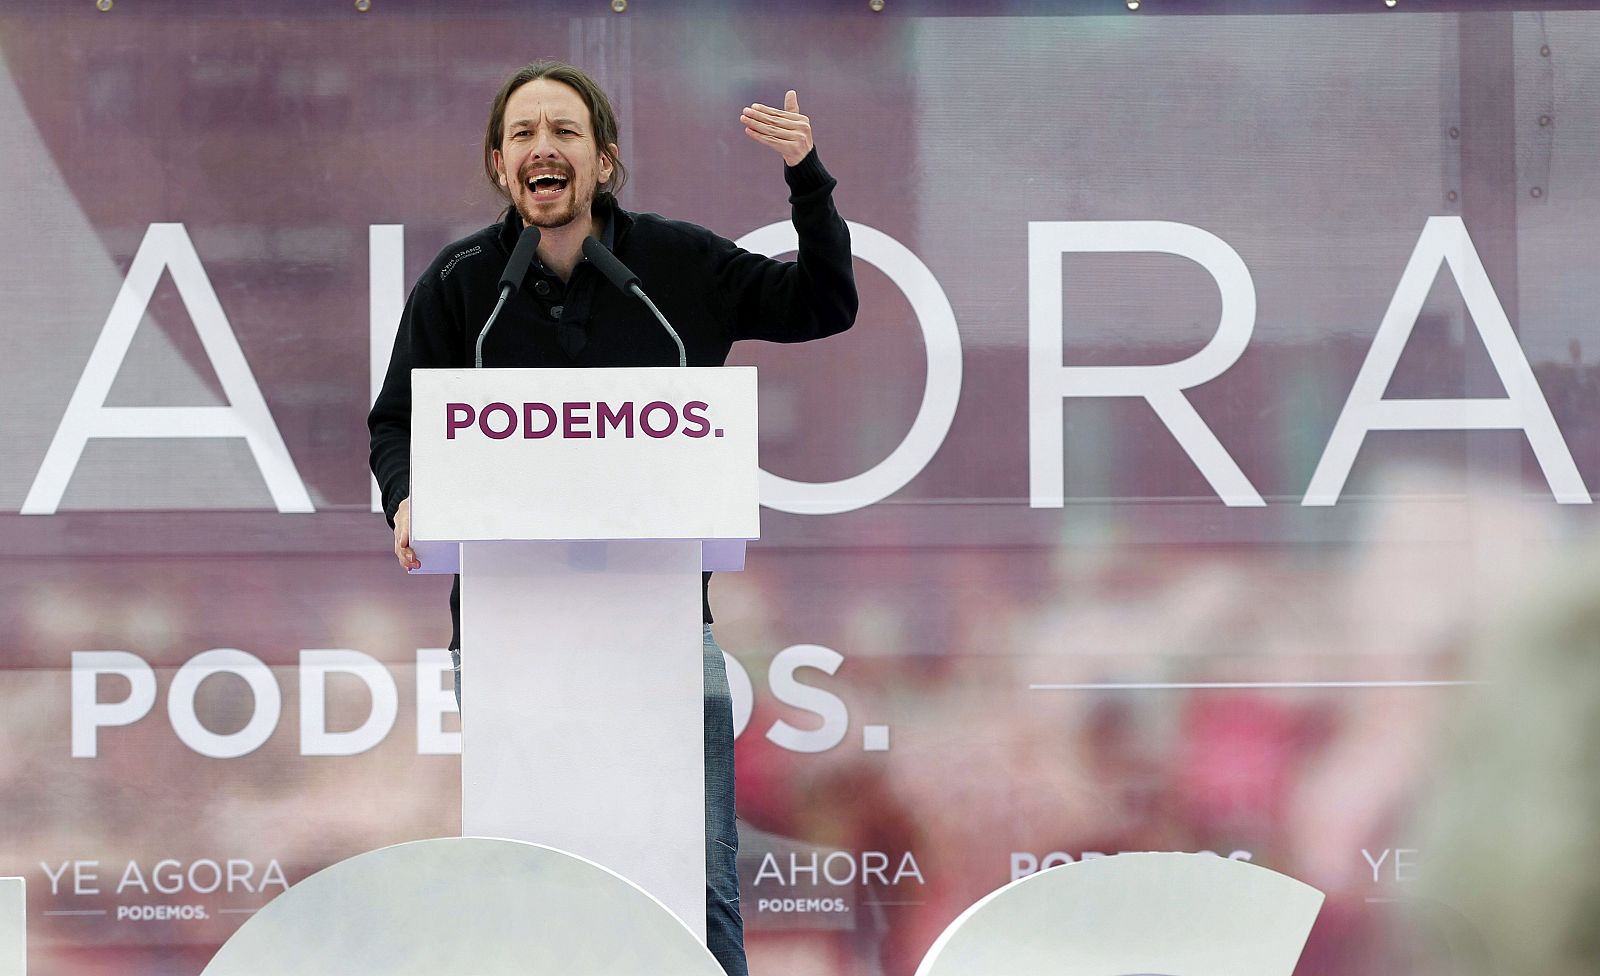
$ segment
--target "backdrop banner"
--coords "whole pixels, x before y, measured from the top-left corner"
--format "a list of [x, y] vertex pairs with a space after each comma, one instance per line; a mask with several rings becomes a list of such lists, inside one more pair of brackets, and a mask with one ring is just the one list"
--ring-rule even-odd
[[[373, 499], [365, 421], [409, 289], [439, 249], [500, 217], [480, 156], [490, 99], [511, 71], [540, 56], [572, 60], [598, 77], [620, 114], [625, 208], [685, 219], [774, 256], [795, 246], [780, 160], [741, 132], [739, 109], [796, 91], [851, 228], [862, 310], [852, 331], [814, 344], [738, 344], [732, 362], [760, 367], [762, 540], [709, 590], [736, 702], [743, 913], [754, 972], [910, 976], [940, 931], [984, 894], [1043, 868], [1124, 851], [1207, 852], [1268, 867], [1328, 892], [1298, 973], [1386, 976], [1461, 933], [1437, 922], [1435, 845], [1415, 814], [1438, 797], [1456, 713], [1485, 690], [1480, 636], [1509, 627], [1594, 544], [1592, 491], [1600, 482], [1600, 10], [1492, 10], [1489, 5], [1282, 4], [1280, 13], [1237, 13], [1250, 4], [1121, 4], [947, 3], [627, 4], [463, 0], [449, 4], [131, 0], [5, 5], [0, 24], [0, 876], [26, 877], [30, 974], [195, 974], [251, 913], [321, 867], [390, 844], [460, 833], [459, 718], [450, 686], [448, 578], [406, 576]], [[1546, 826], [1500, 823], [1509, 856]]]

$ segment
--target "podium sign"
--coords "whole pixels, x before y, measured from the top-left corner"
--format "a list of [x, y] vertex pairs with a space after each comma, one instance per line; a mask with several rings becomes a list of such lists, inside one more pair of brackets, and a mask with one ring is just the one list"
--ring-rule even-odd
[[758, 536], [757, 479], [756, 373], [753, 367], [687, 368], [413, 370], [412, 461], [412, 533], [418, 541], [637, 539], [750, 539]]
[[412, 535], [424, 571], [461, 571], [463, 833], [533, 842], [571, 852], [618, 872], [658, 898], [703, 939], [705, 929], [704, 742], [700, 572], [725, 567], [720, 549], [758, 535], [756, 376], [752, 367], [707, 368], [413, 370]]

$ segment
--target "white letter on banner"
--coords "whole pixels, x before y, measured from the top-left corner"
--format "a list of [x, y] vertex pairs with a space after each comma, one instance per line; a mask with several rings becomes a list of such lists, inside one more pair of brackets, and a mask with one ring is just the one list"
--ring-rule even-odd
[[[1149, 403], [1227, 506], [1263, 506], [1265, 502], [1181, 391], [1210, 381], [1234, 365], [1252, 338], [1257, 299], [1250, 274], [1241, 257], [1223, 239], [1192, 225], [1161, 221], [1029, 222], [1030, 505], [1037, 508], [1058, 508], [1064, 505], [1063, 421], [1061, 397], [1141, 397]], [[1066, 253], [1159, 253], [1179, 255], [1197, 263], [1215, 279], [1222, 300], [1218, 330], [1204, 348], [1180, 362], [1146, 366], [1068, 367], [1061, 365], [1063, 338], [1063, 288], [1062, 255]]]
[[848, 730], [849, 718], [845, 702], [832, 693], [800, 683], [793, 674], [801, 667], [815, 668], [832, 676], [845, 659], [839, 652], [820, 645], [803, 644], [789, 647], [775, 656], [769, 667], [769, 685], [775, 697], [782, 703], [814, 713], [822, 720], [820, 728], [813, 730], [802, 730], [780, 719], [773, 724], [765, 735], [770, 741], [791, 752], [816, 753], [827, 751], [840, 743]]
[[[399, 224], [369, 225], [369, 404], [375, 401], [381, 389], [404, 307], [405, 294], [404, 273], [404, 226]], [[374, 475], [371, 479], [371, 512], [382, 513], [381, 491]]]
[[[332, 756], [355, 755], [373, 748], [387, 736], [393, 727], [398, 712], [398, 695], [393, 677], [381, 663], [367, 654], [347, 649], [317, 649], [300, 651], [300, 714], [301, 756]], [[372, 703], [369, 715], [359, 728], [344, 732], [329, 732], [326, 727], [326, 676], [331, 672], [350, 674], [360, 679], [367, 687]]]
[[[93, 758], [97, 756], [97, 728], [130, 725], [147, 715], [155, 703], [156, 681], [152, 668], [138, 656], [124, 651], [83, 651], [72, 653], [71, 660], [71, 753], [74, 758]], [[126, 678], [130, 684], [129, 696], [119, 702], [101, 702], [97, 700], [97, 682], [100, 674], [113, 674]]]
[[[256, 657], [240, 650], [227, 648], [209, 650], [189, 660], [176, 672], [168, 693], [168, 711], [171, 724], [178, 737], [195, 752], [214, 758], [234, 758], [248, 754], [263, 745], [276, 728], [281, 711], [281, 693], [269, 668]], [[254, 704], [250, 720], [237, 732], [225, 735], [212, 732], [200, 723], [194, 709], [194, 698], [200, 684], [210, 676], [221, 673], [231, 673], [243, 678], [253, 692]]]
[[[1494, 289], [1461, 217], [1437, 216], [1428, 219], [1304, 496], [1303, 506], [1333, 506], [1338, 500], [1368, 430], [1430, 430], [1519, 429], [1524, 432], [1558, 503], [1590, 504], [1590, 496]], [[1442, 264], [1449, 265], [1466, 307], [1506, 393], [1506, 398], [1384, 400], [1383, 396]]]
[[[818, 483], [795, 481], [759, 471], [759, 491], [762, 505], [793, 514], [835, 514], [863, 508], [891, 495], [915, 478], [939, 450], [952, 422], [960, 396], [962, 365], [960, 337], [952, 307], [934, 275], [915, 254], [888, 234], [866, 225], [847, 221], [851, 237], [852, 254], [880, 268], [902, 290], [911, 305], [923, 334], [927, 361], [926, 384], [918, 413], [904, 439], [882, 462], [863, 473], [839, 481]], [[772, 223], [743, 236], [735, 243], [743, 249], [770, 256], [796, 250], [798, 236], [790, 221]]]
[[[54, 514], [88, 440], [93, 437], [128, 438], [245, 438], [279, 512], [312, 512], [313, 506], [183, 224], [157, 222], [149, 226], [21, 510], [22, 514]], [[108, 407], [104, 405], [164, 269], [168, 269], [230, 405], [218, 407]]]
[[461, 755], [461, 732], [447, 732], [442, 729], [443, 715], [459, 713], [459, 708], [455, 699], [453, 678], [447, 687], [442, 679], [453, 671], [452, 658], [447, 648], [422, 648], [417, 650], [416, 682], [417, 720], [417, 751], [419, 755]]

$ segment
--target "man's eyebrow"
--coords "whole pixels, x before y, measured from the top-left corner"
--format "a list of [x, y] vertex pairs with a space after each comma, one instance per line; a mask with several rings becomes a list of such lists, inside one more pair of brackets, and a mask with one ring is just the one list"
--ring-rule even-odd
[[[575, 128], [581, 128], [581, 123], [574, 119], [564, 117], [552, 119], [552, 123], [561, 126]], [[534, 125], [537, 120], [529, 119], [516, 119], [506, 123], [508, 128], [525, 127]]]

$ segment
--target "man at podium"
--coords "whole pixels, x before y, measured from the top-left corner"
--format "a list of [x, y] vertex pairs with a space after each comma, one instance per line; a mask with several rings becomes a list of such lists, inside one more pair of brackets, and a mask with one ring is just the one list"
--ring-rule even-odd
[[[785, 95], [783, 109], [754, 103], [741, 111], [740, 121], [747, 136], [781, 155], [799, 244], [796, 262], [780, 262], [744, 251], [704, 227], [620, 208], [615, 197], [628, 176], [617, 144], [618, 124], [608, 96], [588, 74], [569, 64], [542, 60], [513, 73], [493, 98], [482, 152], [486, 177], [506, 205], [501, 220], [443, 249], [412, 288], [400, 322], [384, 384], [369, 416], [372, 466], [394, 534], [394, 553], [405, 569], [421, 566], [410, 544], [410, 470], [411, 372], [412, 368], [668, 366], [680, 363], [679, 343], [641, 300], [614, 287], [584, 254], [589, 237], [627, 266], [681, 338], [681, 360], [692, 366], [722, 366], [734, 340], [798, 342], [837, 334], [851, 327], [858, 309], [848, 231], [831, 198], [835, 182], [820, 162], [794, 90]], [[721, 652], [712, 635], [709, 602], [703, 603], [704, 641], [707, 944], [727, 973], [747, 973], [738, 900], [731, 705]], [[520, 242], [538, 241], [522, 280], [511, 282], [496, 316], [502, 274], [528, 258], [512, 261]], [[459, 577], [451, 601], [459, 699]]]

